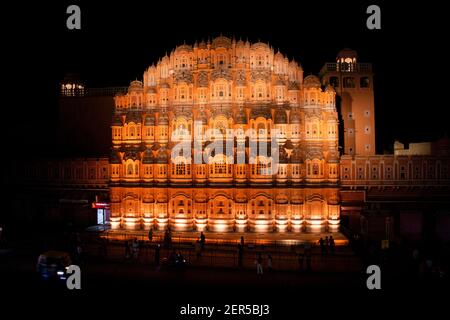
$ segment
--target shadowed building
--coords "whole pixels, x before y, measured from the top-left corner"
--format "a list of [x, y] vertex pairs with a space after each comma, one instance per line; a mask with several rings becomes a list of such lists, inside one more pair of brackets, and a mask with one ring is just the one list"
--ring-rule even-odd
[[57, 143], [60, 155], [83, 157], [89, 156], [93, 157], [106, 156], [109, 154], [109, 141], [111, 141], [111, 137], [109, 128], [110, 124], [110, 116], [114, 109], [114, 102], [113, 97], [117, 92], [126, 91], [126, 87], [92, 88], [86, 87], [76, 74], [68, 74], [60, 84], [60, 92], [58, 104], [58, 118]]

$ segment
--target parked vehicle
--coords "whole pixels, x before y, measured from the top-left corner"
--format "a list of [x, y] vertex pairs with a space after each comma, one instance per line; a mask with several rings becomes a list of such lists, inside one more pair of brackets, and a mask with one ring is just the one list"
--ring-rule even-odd
[[70, 256], [67, 252], [59, 251], [48, 251], [41, 254], [38, 259], [36, 268], [39, 275], [41, 279], [46, 280], [50, 280], [65, 281], [67, 277], [67, 268], [72, 264]]

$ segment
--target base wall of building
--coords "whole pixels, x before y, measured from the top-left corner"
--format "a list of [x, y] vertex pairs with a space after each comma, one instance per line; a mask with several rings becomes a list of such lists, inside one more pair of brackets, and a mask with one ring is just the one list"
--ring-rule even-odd
[[222, 232], [244, 231], [249, 232], [292, 232], [338, 231], [340, 219], [339, 188], [230, 188], [226, 189], [216, 188], [156, 188], [134, 187], [111, 187], [111, 216], [110, 220], [112, 229], [145, 229], [154, 228], [160, 230], [169, 227], [173, 230], [184, 231], [192, 230]]

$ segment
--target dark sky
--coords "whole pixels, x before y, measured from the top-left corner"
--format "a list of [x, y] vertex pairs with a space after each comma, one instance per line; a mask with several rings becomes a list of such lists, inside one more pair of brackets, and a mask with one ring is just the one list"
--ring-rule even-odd
[[[442, 99], [447, 87], [448, 62], [448, 30], [446, 12], [440, 3], [418, 5], [411, 1], [395, 4], [383, 1], [358, 2], [344, 1], [276, 1], [272, 3], [237, 1], [211, 1], [207, 2], [187, 1], [179, 4], [173, 1], [141, 1], [93, 2], [75, 1], [43, 1], [27, 4], [22, 2], [5, 6], [2, 24], [4, 60], [13, 98], [8, 107], [3, 106], [13, 130], [7, 130], [14, 145], [26, 145], [30, 148], [52, 144], [44, 142], [55, 133], [56, 109], [58, 83], [67, 72], [78, 72], [88, 86], [124, 86], [136, 78], [140, 79], [145, 68], [178, 44], [216, 36], [220, 34], [256, 41], [267, 41], [275, 48], [301, 62], [306, 74], [317, 74], [324, 63], [333, 60], [340, 49], [347, 47], [357, 50], [360, 62], [373, 62], [375, 74], [377, 149], [381, 151], [393, 142], [395, 138], [405, 141], [425, 141], [443, 136], [447, 128], [446, 110], [450, 107], [448, 99]], [[67, 30], [65, 9], [71, 4], [80, 4], [82, 15], [82, 31]], [[382, 14], [382, 30], [366, 29], [366, 7], [371, 4], [379, 4]]]

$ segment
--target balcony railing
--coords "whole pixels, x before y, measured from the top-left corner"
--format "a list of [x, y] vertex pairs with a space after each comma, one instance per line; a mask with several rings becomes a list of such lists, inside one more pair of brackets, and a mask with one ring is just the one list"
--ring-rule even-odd
[[104, 87], [102, 88], [83, 88], [82, 90], [78, 89], [65, 89], [61, 91], [61, 96], [66, 97], [75, 97], [98, 96], [114, 96], [119, 93], [126, 93], [128, 88], [126, 87]]
[[328, 72], [340, 72], [338, 71], [345, 72], [372, 72], [372, 64], [370, 63], [364, 63], [350, 64], [346, 66], [345, 65], [345, 69], [342, 68], [340, 69], [341, 64], [335, 63], [326, 63], [322, 69], [321, 74]]

